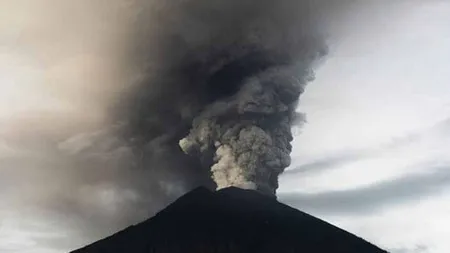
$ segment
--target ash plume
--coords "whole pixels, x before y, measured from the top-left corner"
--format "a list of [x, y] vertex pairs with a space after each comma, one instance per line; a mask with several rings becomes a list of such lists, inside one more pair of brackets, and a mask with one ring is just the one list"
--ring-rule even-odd
[[[358, 13], [358, 21], [362, 16], [357, 8], [346, 8], [352, 0], [240, 0], [83, 0], [71, 1], [49, 0], [22, 0], [18, 1], [0, 1], [0, 10], [5, 10], [4, 22], [0, 22], [0, 151], [0, 215], [9, 221], [10, 230], [4, 229], [5, 238], [0, 237], [0, 242], [30, 239], [30, 252], [49, 252], [47, 247], [59, 247], [56, 252], [64, 252], [105, 236], [152, 215], [189, 190], [201, 185], [213, 188], [234, 184], [249, 188], [256, 188], [272, 194], [276, 187], [276, 177], [289, 162], [290, 125], [297, 117], [294, 113], [295, 104], [306, 83], [312, 76], [311, 65], [326, 51], [322, 34], [332, 32], [332, 41], [347, 31], [346, 24], [336, 16]], [[18, 226], [24, 231], [34, 231], [38, 226], [40, 231], [48, 234], [54, 241], [38, 241], [31, 232], [15, 236]], [[179, 146], [180, 141], [185, 145], [188, 155]], [[380, 1], [360, 1], [366, 10], [368, 2]]]
[[321, 1], [265, 0], [261, 1], [247, 0], [240, 1], [198, 0], [187, 0], [161, 4], [152, 3], [147, 6], [148, 10], [137, 16], [138, 24], [131, 60], [140, 75], [136, 85], [131, 89], [116, 112], [120, 119], [125, 119], [128, 125], [126, 131], [137, 150], [152, 152], [163, 147], [171, 151], [173, 159], [188, 155], [192, 161], [197, 161], [198, 173], [212, 176], [218, 188], [233, 186], [254, 189], [273, 195], [278, 187], [278, 177], [290, 163], [290, 157], [292, 136], [290, 127], [299, 117], [295, 112], [298, 99], [306, 84], [313, 79], [312, 67], [316, 61], [324, 55], [326, 49], [321, 28], [323, 18], [332, 6]]

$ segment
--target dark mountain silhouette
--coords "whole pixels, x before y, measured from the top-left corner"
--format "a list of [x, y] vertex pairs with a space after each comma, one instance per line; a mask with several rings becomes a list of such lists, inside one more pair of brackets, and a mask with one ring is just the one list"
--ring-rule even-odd
[[212, 192], [204, 188], [198, 188], [185, 195], [150, 219], [76, 251], [72, 253], [202, 253], [326, 253], [383, 253], [387, 252], [349, 233], [312, 216], [280, 203], [273, 198], [254, 191], [235, 188], [228, 188], [216, 192]]

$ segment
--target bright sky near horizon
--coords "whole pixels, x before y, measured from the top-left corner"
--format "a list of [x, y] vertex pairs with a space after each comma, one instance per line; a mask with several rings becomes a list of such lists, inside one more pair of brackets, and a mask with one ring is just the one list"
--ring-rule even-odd
[[[307, 123], [301, 128], [294, 127], [295, 136], [292, 167], [281, 177], [279, 196], [281, 201], [324, 219], [362, 237], [394, 253], [450, 253], [450, 109], [450, 0], [406, 1], [388, 10], [376, 11], [369, 9], [348, 17], [343, 29], [330, 46], [330, 53], [316, 72], [316, 80], [309, 85], [301, 99], [299, 110], [307, 114]], [[112, 96], [101, 89], [93, 91], [91, 85], [100, 82], [114, 82], [116, 66], [112, 66], [107, 49], [99, 55], [86, 53], [59, 63], [50, 55], [39, 55], [41, 62], [28, 56], [35, 50], [51, 47], [59, 54], [68, 53], [57, 45], [72, 42], [72, 37], [45, 37], [55, 41], [54, 45], [36, 35], [50, 35], [49, 30], [63, 29], [45, 16], [44, 7], [23, 5], [27, 1], [17, 0], [17, 4], [5, 11], [0, 0], [0, 15], [7, 14], [0, 22], [0, 200], [0, 253], [51, 253], [64, 252], [91, 241], [99, 234], [79, 235], [88, 226], [78, 219], [68, 220], [63, 207], [53, 203], [41, 193], [58, 191], [69, 183], [62, 173], [51, 174], [40, 173], [39, 166], [64, 166], [67, 158], [54, 155], [54, 145], [61, 150], [74, 137], [61, 142], [60, 137], [75, 133], [79, 126], [71, 124], [75, 121], [85, 128], [101, 121], [104, 102]], [[139, 197], [130, 189], [121, 189], [107, 184], [97, 188], [70, 189], [73, 196], [83, 198], [81, 209], [89, 209], [84, 215], [95, 218], [98, 212], [107, 217], [114, 217], [120, 208]], [[89, 27], [90, 21], [97, 18], [95, 13], [83, 12], [85, 22], [71, 28], [75, 34], [81, 30], [89, 31], [89, 43], [94, 53], [113, 32], [104, 37], [96, 37], [96, 27]], [[83, 79], [82, 85], [76, 86], [60, 81], [75, 80]], [[16, 45], [14, 41], [24, 37], [30, 44]], [[36, 208], [38, 202], [54, 209]], [[45, 120], [52, 121], [51, 125], [40, 124]], [[32, 18], [43, 18], [41, 24]], [[55, 177], [49, 185], [48, 177]]]

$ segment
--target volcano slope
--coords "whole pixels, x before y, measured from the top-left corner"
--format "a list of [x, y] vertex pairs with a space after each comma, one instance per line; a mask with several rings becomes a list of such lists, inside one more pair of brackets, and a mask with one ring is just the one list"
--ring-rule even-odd
[[75, 253], [221, 253], [332, 253], [380, 253], [387, 252], [360, 238], [310, 215], [278, 202], [275, 198], [264, 195], [256, 191], [233, 188], [227, 188], [219, 191], [213, 192], [204, 188], [198, 188], [183, 196], [153, 217], [139, 224], [132, 226], [109, 237], [72, 252]]

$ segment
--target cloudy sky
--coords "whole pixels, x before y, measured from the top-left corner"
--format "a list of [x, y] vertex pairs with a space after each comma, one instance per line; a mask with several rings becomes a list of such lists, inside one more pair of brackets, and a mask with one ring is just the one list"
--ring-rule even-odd
[[[445, 253], [450, 251], [450, 160], [450, 108], [450, 4], [447, 0], [410, 1], [404, 0], [385, 8], [354, 8], [331, 30], [330, 53], [318, 69], [315, 81], [309, 85], [301, 100], [299, 111], [307, 113], [307, 123], [301, 128], [294, 127], [295, 136], [292, 167], [282, 176], [279, 192], [280, 200], [339, 226], [395, 253]], [[143, 200], [134, 187], [142, 183], [134, 178], [145, 178], [145, 172], [135, 172], [128, 178], [119, 171], [130, 152], [104, 128], [107, 106], [114, 97], [124, 72], [120, 57], [126, 35], [128, 20], [117, 15], [133, 17], [132, 11], [123, 13], [130, 1], [115, 1], [106, 12], [99, 3], [85, 8], [85, 0], [72, 3], [53, 0], [17, 1], [0, 1], [0, 161], [0, 252], [39, 253], [65, 252], [107, 235], [127, 225], [143, 219], [151, 213], [141, 205], [154, 205], [156, 210], [167, 203], [159, 199]], [[176, 187], [159, 182], [164, 190], [176, 196], [182, 191]], [[108, 20], [111, 25], [104, 28], [98, 20]], [[45, 6], [51, 5], [60, 11], [54, 13]], [[88, 222], [95, 220], [95, 228]]]
[[376, 243], [395, 253], [409, 253], [422, 252], [439, 253], [450, 252], [450, 242], [446, 239], [450, 234], [450, 74], [450, 1], [422, 1], [421, 4], [405, 4], [389, 11], [361, 13], [372, 16], [367, 23], [356, 23], [353, 32], [334, 44], [329, 58], [317, 72], [317, 80], [309, 86], [299, 109], [307, 113], [308, 122], [303, 129], [294, 129], [296, 133], [293, 166], [281, 179], [280, 200], [312, 213]]

